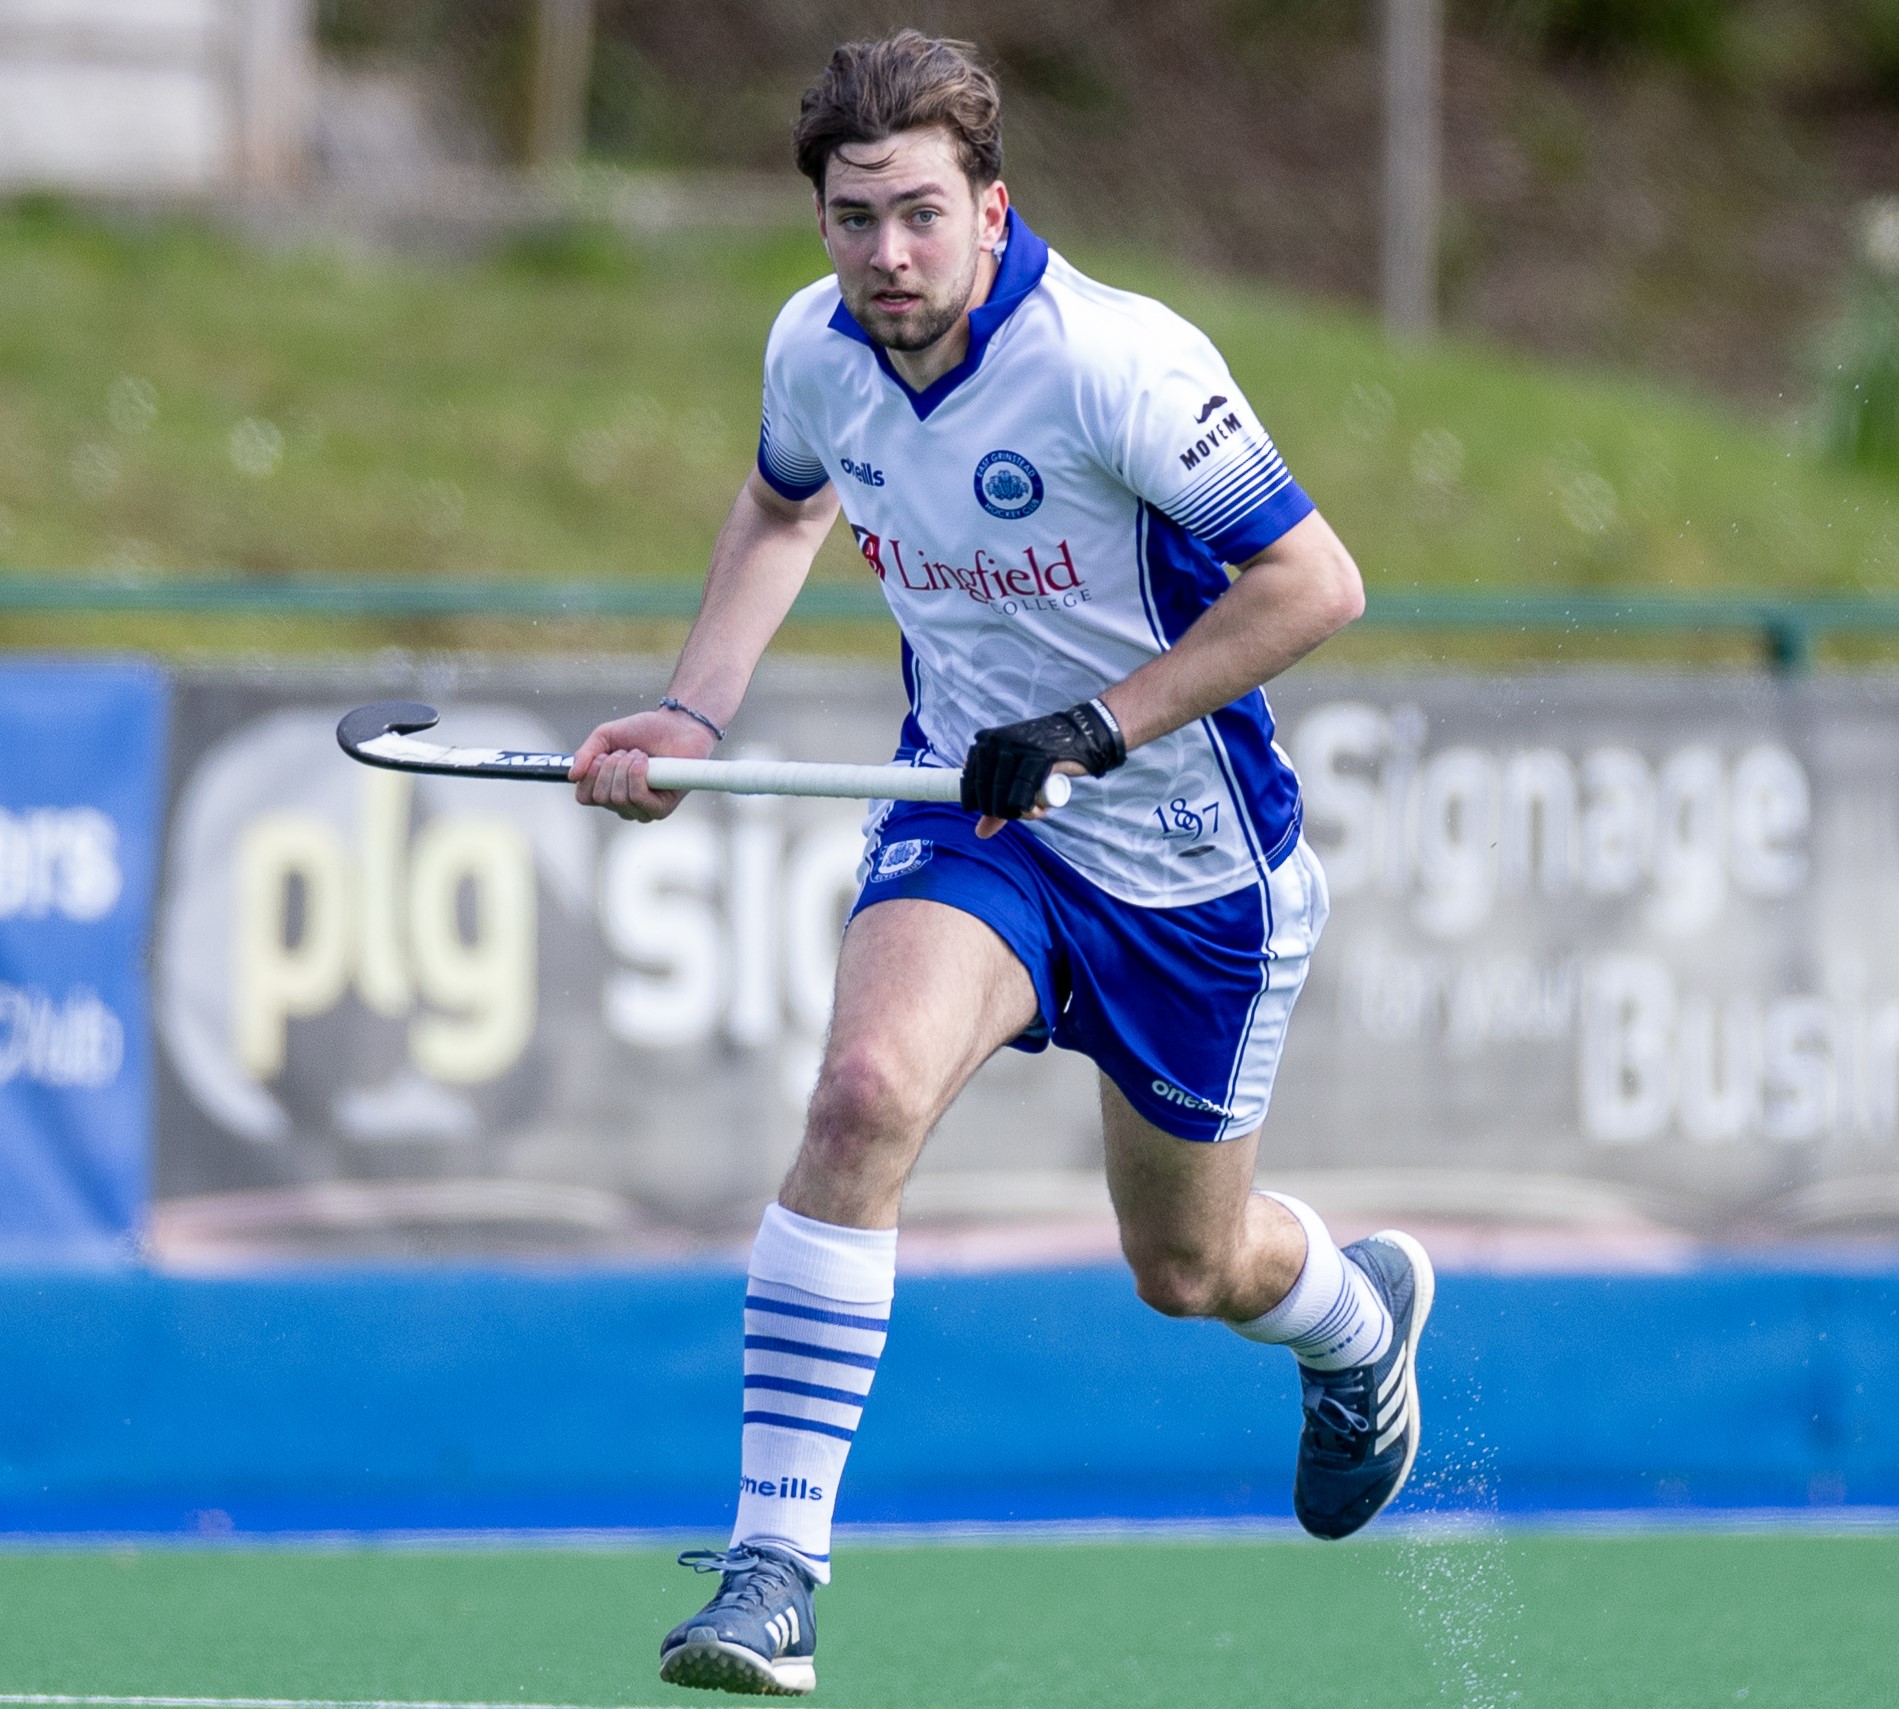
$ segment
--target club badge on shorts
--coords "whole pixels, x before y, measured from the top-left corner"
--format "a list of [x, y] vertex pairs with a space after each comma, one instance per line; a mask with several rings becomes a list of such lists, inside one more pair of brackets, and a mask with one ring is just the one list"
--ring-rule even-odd
[[984, 510], [1000, 519], [1015, 520], [1027, 517], [1040, 507], [1044, 497], [1044, 485], [1040, 474], [1027, 458], [1012, 450], [998, 449], [987, 453], [977, 465], [974, 480], [975, 493]]
[[919, 869], [928, 863], [933, 853], [933, 841], [926, 839], [905, 839], [888, 844], [879, 850], [870, 877], [871, 882], [901, 877]]

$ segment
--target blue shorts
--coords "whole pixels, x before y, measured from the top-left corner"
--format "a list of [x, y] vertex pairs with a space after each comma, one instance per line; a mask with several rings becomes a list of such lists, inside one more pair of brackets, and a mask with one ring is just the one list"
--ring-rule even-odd
[[1177, 907], [1142, 907], [1106, 894], [1019, 824], [1008, 825], [990, 841], [975, 838], [976, 818], [954, 806], [899, 803], [884, 816], [867, 851], [866, 878], [852, 914], [895, 897], [932, 900], [957, 908], [988, 924], [1008, 945], [1031, 976], [1041, 1013], [1015, 1047], [1036, 1052], [1053, 1043], [1089, 1056], [1146, 1120], [1182, 1138], [1213, 1141], [1250, 1134], [1265, 1118], [1288, 1020], [1328, 911], [1325, 877], [1302, 838], [1263, 882], [1204, 903]]

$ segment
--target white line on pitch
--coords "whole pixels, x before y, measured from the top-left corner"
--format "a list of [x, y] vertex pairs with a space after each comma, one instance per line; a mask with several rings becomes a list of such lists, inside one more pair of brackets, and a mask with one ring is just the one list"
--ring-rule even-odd
[[0, 1693], [0, 1705], [57, 1709], [61, 1706], [96, 1706], [100, 1709], [593, 1709], [593, 1706], [552, 1704], [461, 1702], [426, 1700], [345, 1700], [242, 1697]]

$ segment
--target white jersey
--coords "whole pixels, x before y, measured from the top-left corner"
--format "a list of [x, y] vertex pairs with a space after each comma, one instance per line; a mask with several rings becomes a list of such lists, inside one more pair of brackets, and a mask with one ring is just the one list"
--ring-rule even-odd
[[[978, 729], [1049, 713], [1097, 695], [1167, 649], [1229, 585], [1222, 564], [1245, 562], [1312, 511], [1210, 339], [1162, 305], [1082, 276], [1013, 214], [990, 300], [972, 312], [968, 358], [921, 393], [911, 391], [846, 310], [834, 277], [804, 288], [781, 311], [767, 345], [759, 468], [785, 497], [804, 500], [831, 483], [901, 630], [910, 709], [897, 754], [915, 763], [960, 768]], [[1201, 902], [1259, 882], [1297, 843], [1300, 819], [1298, 781], [1272, 740], [1272, 716], [1261, 691], [1132, 752], [1126, 764], [1101, 779], [1077, 778], [1071, 805], [1028, 829], [1101, 888], [1128, 903], [1169, 906]]]

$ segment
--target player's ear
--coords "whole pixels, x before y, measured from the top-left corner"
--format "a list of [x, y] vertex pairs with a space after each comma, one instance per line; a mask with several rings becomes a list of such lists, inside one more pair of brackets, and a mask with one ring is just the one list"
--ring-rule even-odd
[[1010, 203], [1006, 185], [999, 179], [978, 190], [979, 224], [979, 249], [992, 253], [1002, 239]]

